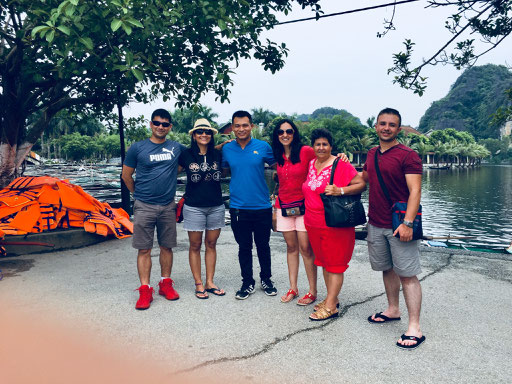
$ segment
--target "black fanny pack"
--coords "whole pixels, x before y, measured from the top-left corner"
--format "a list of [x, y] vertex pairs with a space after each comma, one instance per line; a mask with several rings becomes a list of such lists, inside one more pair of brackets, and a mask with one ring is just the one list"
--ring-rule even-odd
[[305, 201], [304, 199], [288, 203], [284, 203], [278, 198], [281, 209], [281, 212], [283, 217], [287, 217], [300, 216], [305, 214]]

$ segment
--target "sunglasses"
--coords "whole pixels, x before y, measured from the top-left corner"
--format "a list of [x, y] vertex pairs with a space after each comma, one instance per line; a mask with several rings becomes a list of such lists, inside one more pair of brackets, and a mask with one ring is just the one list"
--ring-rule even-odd
[[159, 127], [161, 125], [166, 128], [170, 126], [172, 124], [168, 122], [152, 121], [151, 122], [154, 126]]
[[198, 129], [194, 131], [195, 134], [200, 135], [205, 134], [209, 135], [213, 135], [213, 131], [208, 129]]
[[287, 129], [285, 130], [279, 129], [277, 133], [278, 133], [278, 136], [280, 136], [284, 135], [285, 132], [287, 135], [292, 135], [294, 134], [294, 130], [292, 129]]

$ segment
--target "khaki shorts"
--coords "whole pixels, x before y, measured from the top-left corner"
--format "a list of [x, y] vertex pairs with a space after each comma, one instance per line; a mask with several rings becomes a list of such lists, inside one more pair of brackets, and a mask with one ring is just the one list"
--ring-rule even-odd
[[132, 246], [136, 249], [153, 249], [154, 229], [157, 228], [157, 237], [159, 245], [168, 248], [174, 248], [177, 244], [176, 219], [176, 203], [172, 202], [165, 206], [148, 204], [135, 200], [134, 207], [134, 228], [132, 240]]
[[398, 276], [405, 277], [410, 277], [415, 276], [421, 273], [421, 269], [419, 257], [419, 244], [420, 240], [415, 240], [407, 242], [401, 242], [398, 238], [394, 237], [392, 229], [381, 228], [368, 224], [368, 231], [367, 240], [370, 263], [373, 270], [380, 271], [386, 271], [392, 269], [396, 272]]

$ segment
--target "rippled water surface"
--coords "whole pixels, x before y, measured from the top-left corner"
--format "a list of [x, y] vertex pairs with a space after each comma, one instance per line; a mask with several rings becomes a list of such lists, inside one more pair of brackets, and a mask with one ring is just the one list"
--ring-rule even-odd
[[[433, 236], [475, 236], [475, 238], [462, 241], [453, 240], [452, 242], [476, 246], [482, 245], [502, 248], [509, 245], [512, 240], [512, 166], [484, 166], [476, 168], [443, 170], [424, 170], [422, 182], [422, 198], [424, 235]], [[364, 192], [363, 197], [367, 208], [368, 192]]]
[[477, 238], [466, 242], [475, 245], [490, 245], [504, 247], [509, 245], [512, 240], [512, 166], [482, 166], [474, 169], [426, 170], [423, 175], [422, 190], [422, 197], [424, 228], [425, 234], [436, 236], [454, 235], [459, 236], [475, 236]]
[[[475, 236], [474, 239], [464, 240], [462, 244], [477, 246], [482, 245], [502, 248], [509, 245], [512, 240], [512, 165], [497, 166], [485, 165], [477, 168], [444, 170], [425, 170], [423, 174], [422, 187], [422, 197], [424, 234], [430, 236]], [[24, 175], [41, 175], [46, 174], [57, 177], [66, 178], [83, 187], [87, 192], [103, 201], [112, 202], [120, 202], [119, 183], [120, 166], [105, 165], [81, 167], [62, 165], [60, 166], [48, 166], [30, 167]], [[368, 191], [362, 195], [367, 210]], [[269, 185], [272, 172], [267, 171]], [[222, 189], [227, 193], [229, 188], [225, 184]], [[185, 186], [178, 186], [179, 191]], [[271, 191], [274, 185], [270, 185]]]

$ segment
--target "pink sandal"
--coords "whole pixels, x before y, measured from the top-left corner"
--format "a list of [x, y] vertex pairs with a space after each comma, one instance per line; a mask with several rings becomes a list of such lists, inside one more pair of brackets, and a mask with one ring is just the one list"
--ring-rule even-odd
[[317, 297], [312, 295], [309, 291], [305, 296], [298, 300], [297, 305], [304, 306], [310, 305], [311, 304], [316, 301]]
[[[281, 301], [282, 303], [286, 303], [291, 301], [296, 297], [298, 296], [298, 291], [295, 291], [291, 289], [289, 289], [287, 293], [283, 296], [281, 297]], [[291, 298], [288, 297], [291, 296]]]

